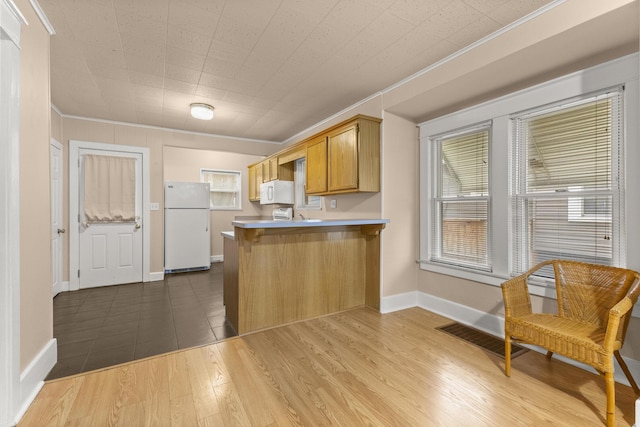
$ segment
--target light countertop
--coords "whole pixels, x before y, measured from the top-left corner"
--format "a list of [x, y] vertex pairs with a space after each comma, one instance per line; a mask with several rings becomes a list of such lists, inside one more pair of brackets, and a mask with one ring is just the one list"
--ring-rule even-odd
[[[232, 221], [232, 225], [235, 227], [244, 228], [280, 228], [303, 227], [315, 227], [338, 226], [360, 225], [379, 224], [385, 224], [390, 222], [389, 219], [325, 219], [321, 220], [315, 219], [308, 219], [304, 220], [300, 219], [295, 219], [293, 220], [240, 220]], [[224, 232], [221, 234], [228, 233], [230, 232]]]

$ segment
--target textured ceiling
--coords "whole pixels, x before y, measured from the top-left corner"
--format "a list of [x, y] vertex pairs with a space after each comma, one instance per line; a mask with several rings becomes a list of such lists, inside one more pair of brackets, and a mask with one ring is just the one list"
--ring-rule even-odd
[[[282, 141], [298, 132], [420, 70], [547, 4], [545, 0], [38, 0], [56, 32], [51, 41], [51, 100], [62, 114], [269, 141]], [[205, 122], [190, 118], [188, 106], [193, 102], [204, 102], [215, 106], [215, 119]]]

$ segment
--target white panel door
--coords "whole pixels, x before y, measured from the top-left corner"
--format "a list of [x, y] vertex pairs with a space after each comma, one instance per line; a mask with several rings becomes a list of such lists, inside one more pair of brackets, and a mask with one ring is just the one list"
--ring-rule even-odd
[[54, 296], [62, 290], [62, 268], [63, 264], [62, 255], [62, 235], [65, 231], [62, 221], [62, 146], [56, 141], [52, 141], [50, 147], [50, 156], [51, 164], [50, 168], [51, 180], [51, 240], [52, 262], [52, 296]]
[[138, 153], [80, 149], [79, 154], [80, 177], [79, 182], [79, 212], [82, 219], [83, 211], [84, 177], [83, 159], [85, 154], [131, 157], [136, 158], [135, 177], [136, 175], [135, 208], [136, 221], [124, 223], [88, 224], [81, 220], [79, 224], [79, 287], [84, 288], [138, 282], [142, 282], [142, 261], [143, 257], [142, 226], [142, 155]]

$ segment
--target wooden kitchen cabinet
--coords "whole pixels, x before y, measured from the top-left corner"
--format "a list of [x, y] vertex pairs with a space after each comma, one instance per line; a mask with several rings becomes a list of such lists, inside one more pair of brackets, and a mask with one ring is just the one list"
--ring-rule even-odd
[[278, 164], [281, 165], [290, 163], [295, 161], [306, 156], [306, 144], [297, 144], [281, 152], [278, 156]]
[[259, 164], [257, 166], [257, 170], [261, 170], [261, 178], [260, 183], [272, 181], [278, 179], [278, 156], [274, 157], [271, 157], [264, 160]]
[[358, 122], [349, 124], [332, 131], [327, 136], [328, 162], [328, 191], [337, 191], [354, 190], [358, 188]]
[[270, 181], [269, 162], [267, 158], [266, 160], [265, 160], [261, 162], [262, 176], [262, 182], [266, 182]]
[[327, 189], [327, 145], [326, 136], [323, 135], [313, 140], [309, 141], [306, 148], [306, 193], [311, 194], [326, 193]]
[[262, 163], [257, 163], [248, 167], [249, 194], [249, 201], [260, 201], [260, 185], [263, 181], [263, 167]]
[[[257, 164], [250, 166], [250, 199], [254, 201], [259, 200], [259, 189], [261, 183], [277, 179], [292, 181], [294, 177], [294, 161], [306, 156], [306, 194], [325, 195], [358, 192], [380, 192], [380, 119], [368, 116], [358, 115], [277, 153]], [[251, 185], [253, 175], [255, 179], [254, 189]], [[255, 172], [251, 171], [254, 166]]]
[[380, 119], [364, 116], [358, 116], [353, 119], [333, 127], [317, 138], [307, 143], [307, 194], [336, 194], [354, 192], [380, 192]]
[[278, 157], [272, 157], [267, 160], [268, 164], [267, 171], [268, 169], [268, 177], [264, 180], [266, 181], [270, 181], [278, 179]]
[[257, 166], [253, 165], [248, 167], [248, 196], [250, 201], [254, 201], [259, 200], [259, 194], [257, 194], [256, 177], [256, 167]]

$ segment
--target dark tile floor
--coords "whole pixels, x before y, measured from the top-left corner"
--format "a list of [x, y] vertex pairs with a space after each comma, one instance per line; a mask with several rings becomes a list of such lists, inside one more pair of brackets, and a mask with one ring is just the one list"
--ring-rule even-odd
[[195, 272], [166, 275], [163, 281], [102, 287], [62, 293], [54, 297], [54, 336], [58, 341], [58, 362], [46, 379], [53, 379], [101, 368], [179, 349], [212, 343], [237, 334], [226, 321], [223, 302], [222, 263], [214, 263], [209, 271]]

